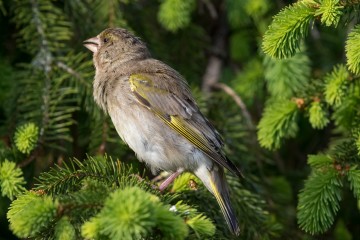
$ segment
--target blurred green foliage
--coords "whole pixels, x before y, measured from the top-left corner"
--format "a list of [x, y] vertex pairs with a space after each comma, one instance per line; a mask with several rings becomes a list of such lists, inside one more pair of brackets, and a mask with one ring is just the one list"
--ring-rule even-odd
[[[179, 71], [188, 81], [202, 111], [223, 135], [227, 156], [241, 168], [246, 178], [240, 180], [228, 173], [233, 205], [237, 212], [241, 227], [241, 239], [357, 239], [360, 234], [360, 217], [358, 204], [360, 196], [360, 84], [360, 40], [359, 21], [360, 0], [305, 0], [301, 1], [235, 0], [165, 0], [157, 1], [135, 0], [0, 0], [0, 191], [0, 217], [1, 239], [35, 238], [42, 239], [238, 239], [229, 233], [215, 200], [196, 177], [188, 173], [182, 175], [163, 194], [156, 190], [157, 181], [150, 181], [154, 177], [119, 138], [108, 116], [104, 115], [94, 103], [92, 95], [92, 82], [94, 71], [91, 55], [82, 45], [83, 40], [96, 35], [107, 27], [121, 27], [129, 29], [145, 41], [154, 57], [163, 61]], [[210, 86], [205, 73], [210, 70], [217, 71], [214, 85]], [[213, 61], [221, 62], [218, 69], [209, 69]]]

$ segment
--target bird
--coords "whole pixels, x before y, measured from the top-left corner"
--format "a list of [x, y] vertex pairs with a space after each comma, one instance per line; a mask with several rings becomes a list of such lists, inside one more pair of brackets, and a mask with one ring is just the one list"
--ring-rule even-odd
[[144, 162], [154, 171], [162, 170], [172, 173], [158, 188], [163, 191], [177, 176], [184, 172], [190, 172], [196, 175], [213, 195], [218, 203], [230, 230], [234, 235], [239, 235], [240, 229], [235, 211], [230, 201], [229, 187], [225, 177], [224, 168], [237, 176], [242, 178], [242, 173], [225, 155], [223, 151], [224, 141], [218, 132], [201, 112], [191, 92], [187, 81], [175, 70], [163, 62], [152, 57], [146, 45], [140, 38], [123, 28], [108, 28], [96, 36], [84, 41], [84, 46], [93, 53], [93, 61], [95, 69], [95, 75], [93, 83], [93, 96], [95, 101], [104, 112], [109, 115], [119, 136], [135, 153], [138, 159]]

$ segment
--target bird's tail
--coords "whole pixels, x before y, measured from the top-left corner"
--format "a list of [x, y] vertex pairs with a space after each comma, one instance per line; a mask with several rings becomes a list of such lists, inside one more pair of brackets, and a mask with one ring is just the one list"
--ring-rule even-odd
[[212, 171], [207, 171], [207, 179], [204, 179], [204, 175], [201, 176], [197, 174], [199, 178], [203, 181], [208, 190], [213, 193], [220, 207], [229, 228], [232, 233], [239, 236], [240, 230], [239, 225], [236, 216], [235, 212], [231, 204], [230, 200], [229, 189], [223, 170], [220, 166], [217, 170], [213, 169]]

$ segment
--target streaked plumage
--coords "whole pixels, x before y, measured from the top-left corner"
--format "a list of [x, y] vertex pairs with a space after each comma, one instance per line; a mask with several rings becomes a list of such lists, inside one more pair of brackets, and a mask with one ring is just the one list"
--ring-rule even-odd
[[240, 171], [227, 159], [222, 150], [223, 142], [217, 131], [201, 113], [193, 98], [185, 79], [177, 72], [166, 64], [152, 58], [144, 43], [124, 29], [106, 29], [96, 37], [86, 41], [84, 45], [94, 52], [94, 64], [96, 68], [96, 73], [94, 83], [94, 98], [100, 107], [109, 114], [119, 135], [134, 151], [139, 159], [147, 163], [154, 170], [160, 169], [172, 172], [190, 171], [200, 178], [209, 191], [213, 193], [219, 204], [231, 231], [236, 234], [240, 233], [234, 211], [230, 204], [229, 193], [223, 170], [223, 166], [236, 175], [241, 176]]

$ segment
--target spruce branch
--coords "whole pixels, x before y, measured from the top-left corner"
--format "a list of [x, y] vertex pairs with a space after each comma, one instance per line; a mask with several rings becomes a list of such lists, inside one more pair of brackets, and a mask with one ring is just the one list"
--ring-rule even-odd
[[313, 101], [310, 106], [309, 111], [309, 121], [313, 128], [317, 129], [321, 129], [325, 127], [330, 121], [328, 117], [328, 113], [326, 109], [324, 107], [322, 103], [319, 102], [321, 101]]
[[117, 190], [111, 194], [105, 202], [104, 207], [101, 212], [84, 224], [82, 228], [82, 233], [85, 238], [95, 238], [102, 236], [112, 239], [137, 239], [147, 237], [154, 230], [155, 226], [165, 238], [174, 239], [182, 239], [188, 235], [188, 230], [183, 220], [165, 207], [156, 196], [146, 192], [137, 187], [131, 187], [121, 190]]
[[285, 100], [281, 99], [270, 105], [265, 108], [263, 116], [258, 125], [258, 139], [261, 146], [270, 149], [278, 149], [281, 145], [282, 139], [287, 138], [294, 137], [298, 130], [297, 121], [298, 111], [298, 107], [297, 103], [293, 101]]
[[282, 97], [289, 98], [293, 96], [297, 93], [305, 89], [309, 81], [311, 73], [311, 63], [309, 57], [305, 54], [305, 50], [295, 53], [294, 56], [285, 59], [275, 59], [265, 55], [264, 62], [265, 69], [264, 70], [267, 87], [270, 93], [274, 97]]
[[54, 236], [56, 240], [76, 240], [77, 238], [74, 226], [71, 223], [67, 217], [63, 217], [57, 222], [54, 231]]
[[82, 162], [74, 158], [69, 164], [66, 164], [62, 167], [56, 166], [49, 171], [42, 173], [39, 177], [39, 183], [37, 183], [36, 190], [40, 190], [53, 195], [59, 194], [63, 194], [68, 191], [77, 189], [79, 183], [83, 181], [86, 178], [96, 179], [103, 182], [109, 186], [113, 186], [115, 184], [122, 187], [129, 186], [140, 186], [146, 189], [151, 189], [151, 187], [144, 182], [140, 181], [137, 177], [131, 174], [132, 168], [125, 165], [118, 161], [113, 161], [112, 159], [105, 156], [104, 158], [97, 157], [99, 158], [88, 157], [86, 161]]
[[28, 154], [35, 148], [38, 141], [39, 129], [34, 123], [27, 123], [17, 128], [16, 131], [14, 138], [15, 144], [18, 150], [23, 153]]
[[340, 0], [321, 0], [319, 6], [315, 12], [315, 16], [321, 16], [321, 22], [327, 26], [331, 26], [332, 25], [336, 27], [338, 25], [340, 18], [342, 14], [342, 9], [345, 7], [341, 4]]
[[190, 22], [191, 18], [190, 17], [192, 12], [195, 8], [196, 4], [196, 0], [164, 0], [161, 4], [158, 13], [158, 20], [163, 27], [171, 32], [175, 32], [179, 30], [188, 26]]
[[323, 154], [318, 154], [316, 155], [309, 155], [308, 158], [308, 163], [312, 168], [317, 170], [318, 171], [324, 170], [325, 167], [325, 169], [327, 168], [331, 165], [332, 165], [334, 161], [333, 160], [330, 156]]
[[51, 197], [45, 196], [40, 196], [33, 192], [27, 192], [20, 196], [14, 201], [11, 204], [7, 216], [9, 220], [10, 224], [10, 228], [18, 237], [25, 238], [30, 237], [34, 237], [50, 225], [55, 218], [56, 214], [57, 203], [52, 200]]
[[197, 211], [197, 209], [193, 208], [190, 206], [186, 204], [181, 200], [174, 204], [176, 205], [171, 206], [170, 211], [174, 212], [178, 215], [185, 219], [185, 222], [189, 228], [193, 231], [198, 239], [201, 239], [205, 237], [205, 236], [210, 237], [214, 235], [215, 233], [215, 226], [213, 222], [208, 218], [202, 214]]
[[347, 176], [350, 183], [350, 185], [355, 197], [359, 200], [360, 198], [360, 170], [355, 166], [348, 171]]
[[325, 83], [326, 81], [325, 90], [325, 99], [327, 103], [331, 105], [336, 107], [341, 105], [342, 101], [343, 102], [346, 95], [347, 87], [347, 82], [349, 78], [349, 73], [344, 65], [338, 65], [334, 67], [333, 71], [325, 76]]
[[22, 172], [20, 168], [16, 167], [15, 163], [7, 160], [6, 158], [5, 161], [1, 162], [0, 165], [0, 184], [2, 196], [6, 196], [10, 199], [12, 200], [18, 195], [24, 192], [25, 190], [24, 186], [22, 186], [26, 183]]
[[89, 88], [91, 86], [90, 82], [86, 81], [81, 74], [74, 69], [69, 66], [65, 63], [61, 61], [56, 61], [56, 66], [70, 74], [70, 75], [75, 77], [76, 79], [80, 81], [82, 85]]
[[240, 96], [230, 87], [223, 83], [216, 83], [212, 85], [213, 88], [222, 90], [230, 96], [239, 107], [242, 112], [242, 114], [246, 120], [249, 130], [251, 130], [255, 129], [252, 118], [245, 104]]
[[358, 75], [360, 74], [360, 25], [356, 25], [351, 31], [348, 36], [345, 47], [346, 51], [347, 63], [349, 70]]
[[306, 36], [314, 16], [316, 10], [314, 7], [315, 2], [311, 1], [300, 1], [290, 6], [285, 8], [279, 13], [274, 17], [273, 21], [266, 32], [264, 36], [263, 41], [262, 48], [265, 53], [272, 57], [281, 58], [286, 58], [294, 55], [299, 48], [301, 44], [302, 38]]
[[333, 223], [336, 215], [340, 207], [341, 194], [342, 180], [337, 170], [331, 165], [318, 169], [314, 169], [310, 177], [306, 180], [304, 189], [299, 193], [299, 201], [297, 209], [297, 213], [298, 223], [303, 230], [312, 234], [317, 234], [322, 233], [329, 229]]

